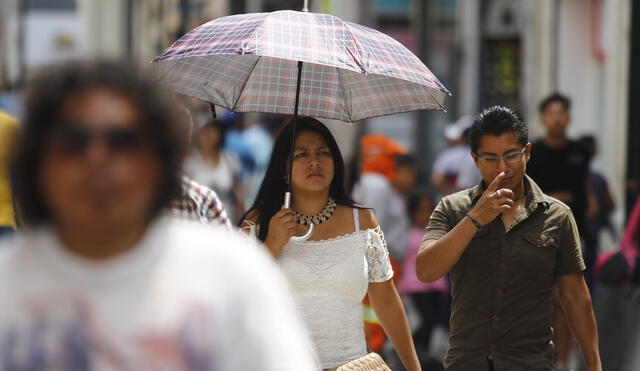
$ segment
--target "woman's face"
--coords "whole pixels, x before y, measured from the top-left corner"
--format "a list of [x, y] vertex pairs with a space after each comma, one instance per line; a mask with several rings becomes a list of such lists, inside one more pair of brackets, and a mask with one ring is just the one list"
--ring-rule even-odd
[[207, 125], [198, 131], [197, 139], [199, 148], [219, 149], [222, 137], [219, 129], [211, 125]]
[[79, 228], [115, 230], [123, 226], [145, 223], [157, 198], [162, 180], [162, 166], [141, 126], [139, 113], [135, 105], [126, 98], [106, 89], [97, 88], [69, 97], [62, 107], [60, 121], [54, 128], [45, 146], [38, 176], [40, 191], [52, 215], [54, 223]]
[[328, 191], [334, 176], [334, 164], [331, 150], [321, 134], [311, 131], [303, 131], [296, 138], [293, 155], [292, 187], [294, 191]]

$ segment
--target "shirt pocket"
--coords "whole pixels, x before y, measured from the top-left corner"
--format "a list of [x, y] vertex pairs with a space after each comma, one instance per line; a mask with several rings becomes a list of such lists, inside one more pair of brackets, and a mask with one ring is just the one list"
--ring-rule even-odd
[[522, 235], [524, 239], [523, 250], [523, 258], [522, 265], [524, 270], [541, 282], [549, 282], [553, 285], [555, 278], [557, 251], [557, 238], [551, 234], [543, 231], [542, 233], [530, 233]]

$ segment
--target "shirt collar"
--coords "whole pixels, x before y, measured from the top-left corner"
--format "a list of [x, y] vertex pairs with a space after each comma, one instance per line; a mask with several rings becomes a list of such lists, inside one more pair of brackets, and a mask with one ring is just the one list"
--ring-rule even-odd
[[[524, 182], [526, 198], [526, 208], [532, 210], [536, 209], [538, 205], [542, 205], [547, 208], [549, 204], [545, 197], [545, 195], [539, 187], [529, 176], [525, 174], [524, 177]], [[487, 188], [486, 182], [483, 179], [480, 184], [474, 187], [470, 190], [470, 194], [472, 203], [472, 207], [475, 204]]]

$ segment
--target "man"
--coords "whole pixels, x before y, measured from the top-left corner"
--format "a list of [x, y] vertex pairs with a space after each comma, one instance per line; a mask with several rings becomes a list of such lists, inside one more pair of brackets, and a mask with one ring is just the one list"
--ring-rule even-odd
[[551, 321], [552, 315], [551, 292], [556, 282], [571, 327], [582, 351], [588, 371], [601, 371], [596, 326], [589, 294], [582, 275], [584, 269], [575, 222], [568, 207], [557, 200], [544, 194], [532, 179], [525, 175], [526, 165], [530, 157], [527, 126], [514, 111], [496, 106], [487, 109], [477, 116], [469, 134], [471, 154], [484, 179], [481, 184], [443, 198], [432, 215], [416, 263], [417, 275], [423, 282], [432, 282], [450, 271], [452, 296], [451, 332], [445, 366], [449, 371], [486, 370], [554, 370]]
[[[473, 120], [473, 116], [462, 116], [454, 123], [445, 127], [444, 136], [447, 141], [447, 147], [440, 152], [434, 162], [431, 179], [432, 184], [439, 193], [438, 200], [442, 197], [463, 189], [459, 187], [461, 181], [466, 182], [478, 180], [472, 184], [475, 185], [479, 180], [479, 176], [478, 172], [469, 156], [469, 147], [467, 141], [466, 134], [471, 125]], [[467, 179], [460, 179], [460, 175], [464, 169], [468, 173], [464, 174]], [[470, 164], [473, 169], [467, 169]]]
[[180, 191], [179, 176], [182, 152], [175, 114], [161, 89], [135, 66], [112, 62], [79, 62], [50, 68], [35, 77], [28, 89], [23, 134], [11, 167], [16, 203], [21, 219], [28, 228], [0, 247], [0, 370], [229, 370], [313, 370], [312, 352], [278, 269], [260, 247], [222, 227], [214, 227], [160, 216], [162, 211]]
[[0, 237], [4, 236], [12, 233], [16, 226], [10, 187], [8, 174], [9, 160], [12, 145], [17, 137], [19, 125], [18, 121], [0, 109]]
[[[539, 110], [546, 132], [543, 138], [533, 143], [532, 148], [533, 156], [527, 167], [527, 173], [540, 187], [544, 192], [568, 205], [573, 213], [582, 240], [586, 237], [586, 224], [589, 166], [591, 155], [587, 147], [579, 142], [569, 139], [566, 134], [570, 119], [571, 102], [569, 98], [558, 93], [554, 93], [542, 101], [539, 106]], [[567, 366], [571, 345], [571, 335], [564, 314], [561, 310], [556, 291], [554, 294], [554, 338], [556, 362], [557, 366], [562, 369]], [[592, 285], [593, 254], [587, 252], [584, 256], [586, 265], [585, 276], [588, 286]]]
[[555, 93], [544, 99], [539, 106], [541, 120], [546, 131], [545, 136], [532, 144], [532, 150], [533, 156], [527, 168], [527, 174], [536, 181], [544, 192], [568, 205], [572, 211], [581, 235], [584, 236], [585, 221], [587, 206], [587, 197], [589, 166], [591, 155], [588, 148], [578, 141], [571, 140], [567, 136], [567, 131], [570, 121], [570, 113], [571, 101], [566, 96]]

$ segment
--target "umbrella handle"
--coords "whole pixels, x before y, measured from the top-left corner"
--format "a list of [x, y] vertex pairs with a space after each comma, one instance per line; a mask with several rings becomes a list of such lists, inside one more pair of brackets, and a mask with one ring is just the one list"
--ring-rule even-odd
[[[313, 233], [314, 229], [314, 225], [315, 224], [311, 223], [308, 230], [304, 235], [300, 236], [292, 236], [289, 240], [296, 241], [306, 241]], [[285, 192], [284, 208], [290, 208], [291, 198], [291, 192]]]

